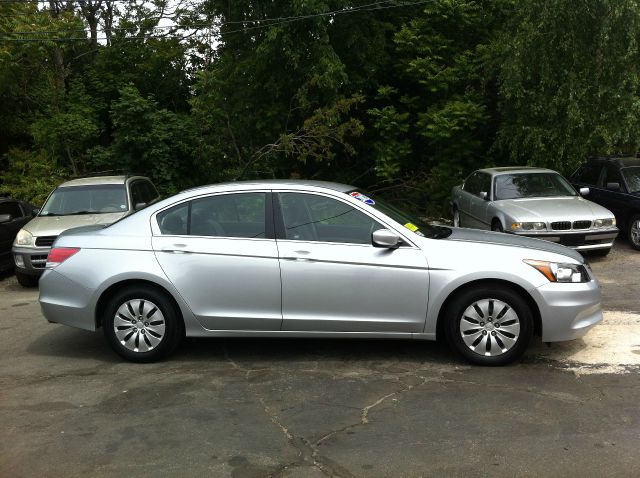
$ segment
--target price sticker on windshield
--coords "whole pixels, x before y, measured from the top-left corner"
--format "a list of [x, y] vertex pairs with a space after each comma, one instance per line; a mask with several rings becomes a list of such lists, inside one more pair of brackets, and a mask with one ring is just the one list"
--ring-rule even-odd
[[416, 232], [419, 228], [415, 225], [413, 223], [409, 222], [409, 223], [404, 224], [404, 227], [408, 229], [413, 232]]
[[369, 205], [375, 205], [375, 201], [367, 196], [361, 193], [355, 191], [350, 193], [350, 197], [351, 196], [356, 199]]

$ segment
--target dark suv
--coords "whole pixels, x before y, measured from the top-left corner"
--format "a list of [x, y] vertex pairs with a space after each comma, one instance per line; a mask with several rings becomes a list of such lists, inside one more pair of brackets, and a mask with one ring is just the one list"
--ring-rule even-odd
[[595, 157], [590, 159], [584, 164], [571, 176], [570, 180], [576, 188], [589, 187], [588, 199], [605, 207], [614, 213], [619, 228], [624, 231], [631, 245], [636, 249], [640, 250], [640, 159], [632, 157]]
[[14, 265], [11, 250], [15, 237], [19, 230], [37, 214], [37, 209], [31, 204], [13, 199], [0, 197], [0, 271], [12, 269]]

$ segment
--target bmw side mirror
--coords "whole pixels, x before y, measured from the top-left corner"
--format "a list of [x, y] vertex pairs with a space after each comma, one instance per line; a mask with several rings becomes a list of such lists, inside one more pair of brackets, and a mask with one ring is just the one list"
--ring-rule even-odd
[[617, 182], [608, 182], [607, 185], [607, 189], [613, 191], [620, 191], [621, 189], [620, 184]]
[[147, 206], [147, 203], [143, 202], [139, 202], [141, 203], [136, 203], [134, 206], [134, 210], [137, 211]]
[[586, 196], [590, 193], [590, 189], [587, 187], [583, 187], [579, 189], [579, 192], [581, 196]]
[[402, 243], [400, 236], [393, 232], [387, 229], [380, 229], [372, 232], [372, 246], [377, 247], [392, 249], [397, 249]]
[[36, 209], [33, 209], [31, 213], [32, 217], [36, 217], [39, 214], [40, 210], [39, 208], [34, 208]]
[[9, 222], [11, 221], [12, 217], [10, 214], [0, 214], [0, 223], [4, 223]]
[[483, 191], [479, 193], [479, 197], [484, 200], [487, 201], [489, 200], [489, 197], [487, 192]]

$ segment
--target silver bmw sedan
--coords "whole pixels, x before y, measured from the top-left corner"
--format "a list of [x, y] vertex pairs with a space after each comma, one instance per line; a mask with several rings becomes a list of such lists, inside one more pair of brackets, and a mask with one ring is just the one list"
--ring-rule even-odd
[[239, 336], [422, 339], [446, 338], [452, 348], [472, 363], [498, 366], [518, 359], [535, 333], [546, 342], [576, 339], [602, 320], [599, 284], [579, 253], [551, 242], [491, 232], [429, 225], [360, 189], [340, 184], [308, 181], [258, 181], [221, 184], [191, 189], [153, 205], [104, 228], [95, 227], [64, 233], [57, 239], [47, 259], [47, 268], [40, 281], [40, 304], [47, 320], [93, 331], [102, 328], [111, 347], [125, 359], [140, 362], [155, 361], [169, 354], [184, 337], [235, 337]]

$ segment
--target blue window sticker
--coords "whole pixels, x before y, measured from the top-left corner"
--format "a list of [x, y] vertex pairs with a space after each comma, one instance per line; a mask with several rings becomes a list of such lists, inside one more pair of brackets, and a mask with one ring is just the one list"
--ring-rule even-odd
[[355, 191], [350, 193], [350, 196], [354, 197], [356, 199], [369, 205], [374, 205], [375, 201], [367, 196], [361, 193]]

